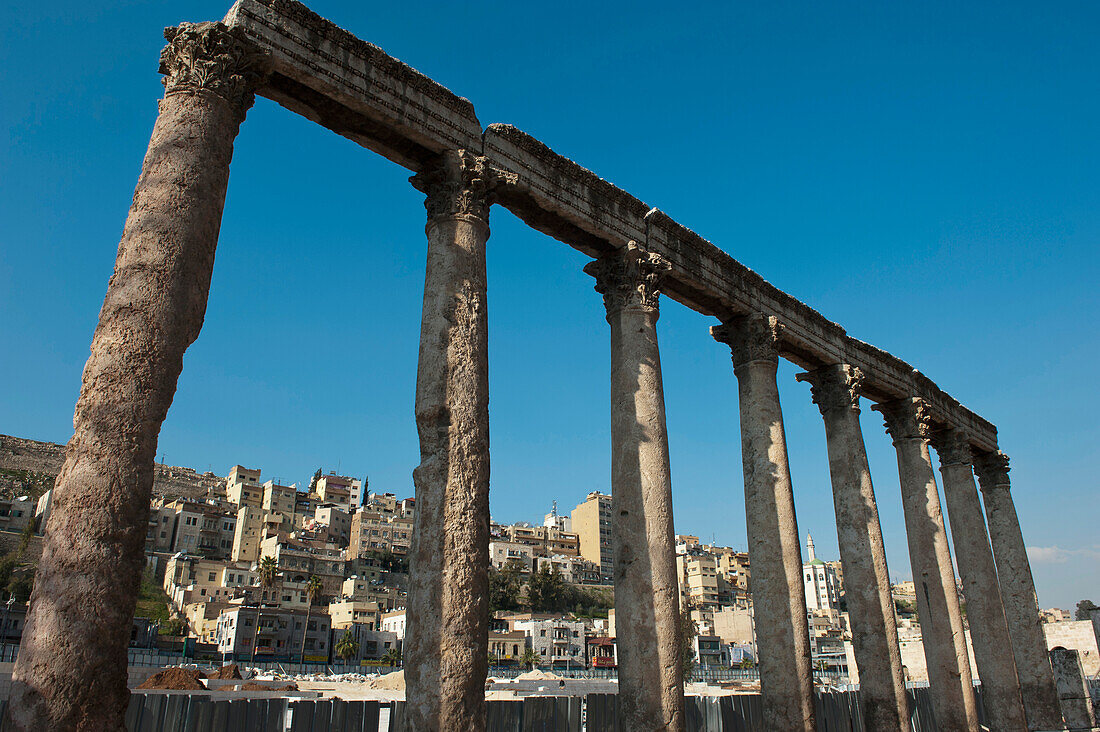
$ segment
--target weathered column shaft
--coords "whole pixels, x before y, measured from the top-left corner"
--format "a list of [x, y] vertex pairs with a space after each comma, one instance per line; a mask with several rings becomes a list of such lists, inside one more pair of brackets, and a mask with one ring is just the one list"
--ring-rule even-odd
[[596, 278], [596, 290], [603, 294], [611, 332], [612, 538], [613, 542], [619, 689], [619, 723], [623, 729], [642, 731], [685, 730], [681, 631], [675, 552], [671, 482], [662, 379], [656, 327], [661, 273], [668, 269], [667, 262], [631, 244], [588, 265], [584, 270]]
[[489, 236], [488, 213], [493, 174], [482, 158], [462, 150], [445, 153], [436, 167], [413, 177], [414, 186], [426, 193], [428, 245], [415, 406], [422, 462], [414, 471], [416, 502], [408, 597], [409, 621], [405, 647], [406, 699], [405, 729], [426, 732], [445, 730], [484, 731], [486, 720], [484, 685], [487, 672], [488, 608], [489, 475], [488, 360], [486, 297], [486, 242]]
[[808, 625], [799, 538], [777, 381], [779, 327], [775, 319], [760, 315], [741, 316], [711, 330], [713, 337], [730, 346], [738, 385], [749, 555], [752, 566], [751, 590], [753, 599], [765, 720], [767, 730], [812, 731], [816, 725]]
[[1065, 727], [1071, 730], [1095, 730], [1096, 720], [1089, 685], [1081, 665], [1079, 651], [1071, 649], [1057, 648], [1050, 651], [1050, 655], [1056, 687], [1060, 702], [1061, 716], [1065, 722]]
[[971, 466], [971, 451], [967, 439], [955, 429], [933, 433], [933, 444], [940, 458], [943, 489], [948, 509], [956, 561], [965, 592], [968, 621], [977, 668], [982, 685], [984, 706], [993, 729], [1024, 732], [1027, 728], [1013, 654], [1000, 595], [998, 578], [986, 530], [984, 518]]
[[253, 99], [255, 55], [219, 22], [167, 28], [168, 45], [160, 58], [166, 87], [123, 234], [85, 369], [64, 465], [60, 473], [13, 680], [8, 730], [122, 730], [127, 702], [127, 651], [143, 560], [158, 434], [175, 392], [185, 350], [199, 334], [205, 312], [235, 136]]
[[824, 418], [841, 559], [844, 570], [846, 595], [866, 728], [872, 730], [909, 732], [910, 720], [888, 569], [879, 516], [860, 423], [859, 390], [864, 376], [857, 367], [833, 364], [796, 377], [811, 383], [813, 398]]
[[887, 430], [896, 449], [910, 557], [917, 597], [918, 611], [937, 725], [942, 732], [965, 732], [978, 729], [978, 715], [953, 566], [928, 444], [930, 428], [926, 404], [919, 398], [897, 400], [872, 407], [884, 415]]
[[975, 456], [974, 465], [983, 495], [991, 544], [998, 573], [1002, 601], [1013, 652], [1029, 729], [1040, 730], [1058, 729], [1063, 723], [1044, 633], [1041, 626], [1037, 597], [1021, 530], [1010, 493], [1008, 457], [999, 452]]

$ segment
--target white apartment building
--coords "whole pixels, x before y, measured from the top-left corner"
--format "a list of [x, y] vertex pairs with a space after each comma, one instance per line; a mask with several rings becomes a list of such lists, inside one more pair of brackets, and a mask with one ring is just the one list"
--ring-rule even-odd
[[807, 609], [811, 611], [818, 611], [837, 610], [839, 600], [835, 570], [823, 561], [817, 558], [812, 538], [808, 533], [806, 546], [808, 560], [803, 566], [803, 574]]

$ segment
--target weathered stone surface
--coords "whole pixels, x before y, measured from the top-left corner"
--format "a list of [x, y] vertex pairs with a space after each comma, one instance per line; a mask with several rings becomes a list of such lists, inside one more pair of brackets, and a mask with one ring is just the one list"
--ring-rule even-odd
[[982, 684], [984, 706], [993, 729], [1024, 732], [1027, 726], [1011, 644], [1002, 604], [997, 574], [971, 466], [971, 452], [967, 438], [957, 430], [933, 431], [932, 442], [940, 458], [943, 487], [949, 514], [956, 561], [967, 599], [967, 619], [971, 634], [978, 673]]
[[811, 383], [813, 399], [824, 417], [840, 553], [844, 570], [845, 588], [855, 656], [860, 678], [860, 696], [867, 730], [899, 730], [906, 732], [910, 729], [910, 712], [906, 694], [890, 580], [877, 506], [859, 419], [860, 386], [863, 380], [862, 371], [849, 365], [837, 364], [799, 375], [798, 380]]
[[751, 590], [753, 598], [765, 723], [768, 730], [815, 730], [813, 684], [800, 545], [777, 381], [779, 327], [774, 318], [755, 315], [738, 318], [710, 329], [715, 339], [730, 346], [738, 385], [749, 555], [752, 566]]
[[260, 93], [316, 122], [417, 172], [446, 150], [465, 149], [480, 153], [482, 129], [472, 104], [427, 77], [292, 0], [239, 0], [227, 14], [224, 23], [243, 32], [249, 39], [269, 53], [270, 77]]
[[408, 596], [409, 620], [405, 646], [405, 675], [408, 695], [403, 724], [411, 732], [465, 731], [481, 732], [486, 724], [484, 685], [487, 672], [488, 616], [489, 467], [488, 360], [486, 296], [486, 242], [489, 235], [487, 198], [493, 177], [482, 158], [466, 151], [445, 152], [437, 166], [416, 177], [412, 183], [426, 193], [428, 248], [415, 407], [422, 459], [414, 474], [417, 507], [412, 544]]
[[13, 681], [7, 730], [121, 730], [128, 698], [126, 654], [140, 577], [158, 434], [174, 394], [184, 352], [198, 334], [203, 321], [235, 136], [252, 99], [252, 55], [239, 38], [218, 24], [183, 25], [165, 32], [170, 42], [162, 57], [166, 90], [119, 247], [118, 255], [85, 370], [66, 461], [60, 474]]
[[930, 421], [927, 407], [921, 398], [910, 398], [873, 406], [884, 416], [886, 427], [896, 449], [909, 551], [916, 591], [919, 616], [937, 725], [944, 732], [965, 732], [978, 729], [978, 716], [953, 567], [929, 450]]
[[1071, 730], [1093, 730], [1096, 724], [1095, 713], [1088, 684], [1084, 676], [1078, 651], [1069, 649], [1057, 648], [1049, 651], [1061, 709], [1061, 715], [1064, 719], [1066, 727]]
[[615, 565], [615, 594], [620, 724], [623, 730], [652, 731], [685, 731], [678, 582], [676, 568], [671, 480], [661, 370], [656, 328], [660, 280], [668, 268], [667, 262], [632, 245], [584, 267], [596, 280], [596, 290], [603, 294], [611, 335], [611, 480], [613, 499], [612, 536]]
[[975, 453], [973, 466], [979, 480], [984, 501], [990, 539], [997, 569], [1004, 612], [1010, 636], [1029, 729], [1034, 730], [1058, 729], [1063, 724], [1046, 644], [1040, 621], [1038, 603], [1024, 541], [1010, 492], [1008, 455], [997, 453]]

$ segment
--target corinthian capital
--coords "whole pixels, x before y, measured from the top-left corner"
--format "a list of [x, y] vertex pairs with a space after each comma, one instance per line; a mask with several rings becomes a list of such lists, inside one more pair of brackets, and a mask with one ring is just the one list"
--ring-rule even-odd
[[1003, 452], [998, 451], [982, 453], [975, 452], [973, 458], [973, 465], [983, 493], [988, 493], [998, 488], [1006, 490], [1010, 489], [1009, 468], [1009, 457]]
[[633, 242], [629, 242], [627, 246], [610, 253], [586, 265], [583, 271], [596, 279], [595, 290], [603, 295], [606, 310], [609, 315], [625, 308], [639, 308], [658, 313], [661, 279], [672, 266], [663, 257], [646, 251]]
[[900, 399], [875, 405], [871, 408], [881, 413], [884, 418], [885, 428], [896, 446], [903, 439], [912, 438], [929, 439], [931, 430], [930, 414], [927, 403], [918, 397]]
[[778, 346], [782, 327], [778, 322], [777, 318], [757, 313], [733, 318], [720, 325], [711, 327], [710, 332], [714, 339], [729, 346], [731, 350], [733, 363], [735, 368], [752, 361], [768, 361], [777, 364], [779, 355]]
[[819, 368], [813, 371], [796, 375], [796, 380], [810, 383], [812, 399], [823, 415], [832, 410], [848, 409], [859, 413], [860, 389], [864, 380], [864, 374], [859, 368], [845, 364], [836, 364]]
[[486, 158], [465, 150], [451, 150], [443, 153], [435, 165], [410, 178], [411, 182], [416, 189], [426, 194], [425, 206], [429, 221], [453, 217], [477, 219], [487, 223], [492, 192], [498, 186], [516, 182], [516, 174], [499, 170], [488, 164]]
[[253, 104], [255, 91], [261, 77], [263, 54], [236, 28], [230, 28], [219, 22], [183, 23], [178, 26], [166, 28], [164, 34], [168, 44], [162, 51], [160, 59], [160, 72], [166, 76], [163, 80], [167, 96], [179, 94], [206, 92], [219, 96], [240, 109], [242, 116]]
[[970, 465], [973, 459], [969, 441], [965, 434], [956, 429], [948, 428], [932, 431], [931, 444], [935, 448], [943, 466], [956, 465]]

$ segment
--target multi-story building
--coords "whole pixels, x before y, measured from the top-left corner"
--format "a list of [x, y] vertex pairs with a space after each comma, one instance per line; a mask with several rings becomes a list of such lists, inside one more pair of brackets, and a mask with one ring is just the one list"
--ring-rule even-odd
[[324, 596], [335, 597], [340, 593], [344, 580], [344, 565], [343, 552], [338, 548], [320, 541], [313, 541], [298, 539], [283, 539], [279, 537], [270, 537], [261, 541], [261, 557], [272, 557], [286, 580], [292, 582], [308, 582], [312, 576], [317, 576], [322, 582]]
[[251, 659], [254, 641], [256, 660], [297, 660], [303, 648], [302, 640], [304, 635], [304, 661], [323, 662], [330, 661], [330, 626], [328, 616], [321, 612], [311, 612], [307, 622], [306, 611], [259, 606], [238, 606], [221, 612], [216, 633], [219, 653], [231, 660]]
[[263, 499], [263, 488], [259, 482], [261, 469], [248, 469], [236, 464], [230, 471], [226, 481], [226, 497], [229, 502], [237, 506], [249, 505], [260, 509]]
[[383, 613], [381, 617], [381, 622], [382, 630], [394, 633], [398, 640], [403, 641], [406, 632], [407, 622], [406, 612], [405, 608], [400, 608], [395, 610]]
[[533, 547], [533, 556], [549, 557], [553, 555], [574, 556], [580, 556], [578, 535], [555, 527], [539, 526], [534, 526], [524, 523], [496, 526], [496, 532], [501, 538], [514, 543], [527, 545]]
[[367, 630], [381, 630], [381, 615], [384, 609], [376, 602], [345, 598], [329, 603], [328, 612], [333, 628], [340, 629], [349, 627], [353, 625], [361, 625]]
[[334, 472], [320, 477], [317, 481], [314, 489], [322, 503], [331, 503], [339, 505], [350, 513], [351, 509], [359, 507], [361, 503], [362, 493], [362, 480], [346, 476], [338, 476]]
[[195, 501], [179, 499], [168, 504], [162, 504], [157, 509], [157, 515], [161, 522], [158, 528], [153, 529], [151, 516], [149, 532], [154, 534], [153, 543], [155, 547], [163, 547], [164, 538], [158, 535], [162, 532], [166, 532], [169, 525], [173, 526], [173, 532], [166, 551], [199, 554], [212, 558], [228, 558], [231, 554], [236, 526], [236, 516], [230, 513], [217, 500]]
[[21, 532], [34, 520], [37, 504], [30, 501], [29, 496], [20, 496], [16, 498], [0, 498], [0, 530], [14, 532]]
[[296, 485], [286, 486], [276, 484], [272, 479], [263, 484], [262, 489], [261, 509], [267, 513], [276, 513], [282, 516], [288, 526], [292, 524], [294, 516], [298, 491]]
[[264, 517], [263, 510], [246, 504], [241, 506], [237, 514], [235, 531], [230, 556], [231, 560], [235, 562], [257, 562], [260, 555], [260, 544], [264, 537], [263, 533]]
[[590, 492], [583, 503], [579, 504], [571, 513], [572, 530], [577, 534], [580, 555], [600, 566], [602, 583], [613, 584], [614, 566], [611, 531], [612, 497], [598, 492]]
[[574, 556], [553, 555], [548, 557], [534, 557], [533, 571], [540, 571], [545, 567], [559, 575], [563, 581], [575, 584], [601, 584], [601, 576], [600, 567], [594, 563], [582, 557]]
[[512, 664], [517, 663], [521, 660], [525, 650], [530, 646], [530, 639], [526, 632], [520, 630], [512, 631], [490, 630], [488, 644], [488, 654], [493, 664]]
[[572, 524], [571, 517], [567, 516], [563, 516], [558, 513], [557, 501], [553, 500], [551, 512], [544, 516], [543, 526], [557, 529], [566, 532], [572, 532]]
[[349, 545], [351, 529], [351, 517], [342, 505], [325, 503], [317, 507], [315, 514], [315, 522], [324, 528], [325, 537], [327, 541], [341, 547], [345, 547]]
[[344, 662], [353, 663], [365, 661], [377, 661], [383, 658], [392, 649], [399, 649], [400, 641], [394, 633], [371, 628], [362, 623], [353, 623], [340, 627], [333, 625], [331, 646], [333, 650], [334, 661], [340, 641], [347, 631], [358, 644], [358, 654], [346, 659], [342, 658], [338, 659]]
[[689, 553], [676, 555], [681, 600], [682, 604], [692, 608], [713, 611], [719, 607], [719, 598], [718, 557], [699, 549], [694, 549]]
[[227, 602], [231, 599], [245, 596], [258, 582], [258, 577], [250, 563], [227, 563], [222, 560], [208, 559], [194, 555], [177, 554], [167, 560], [163, 587], [175, 609], [182, 612], [185, 606], [198, 602]]
[[506, 541], [490, 541], [489, 546], [489, 556], [491, 565], [499, 570], [510, 563], [525, 573], [532, 571], [534, 560], [532, 546]]
[[581, 621], [568, 620], [553, 615], [531, 614], [518, 614], [507, 618], [511, 631], [523, 631], [530, 639], [530, 645], [543, 661], [553, 666], [562, 666], [585, 665], [585, 624]]
[[349, 545], [349, 553], [362, 558], [373, 554], [389, 552], [397, 556], [407, 556], [411, 546], [413, 520], [411, 516], [394, 514], [386, 515], [364, 507], [350, 516]]
[[814, 545], [811, 535], [807, 535], [807, 556], [808, 560], [803, 566], [803, 572], [807, 610], [837, 610], [839, 598], [837, 590], [836, 576], [832, 567], [816, 557]]

